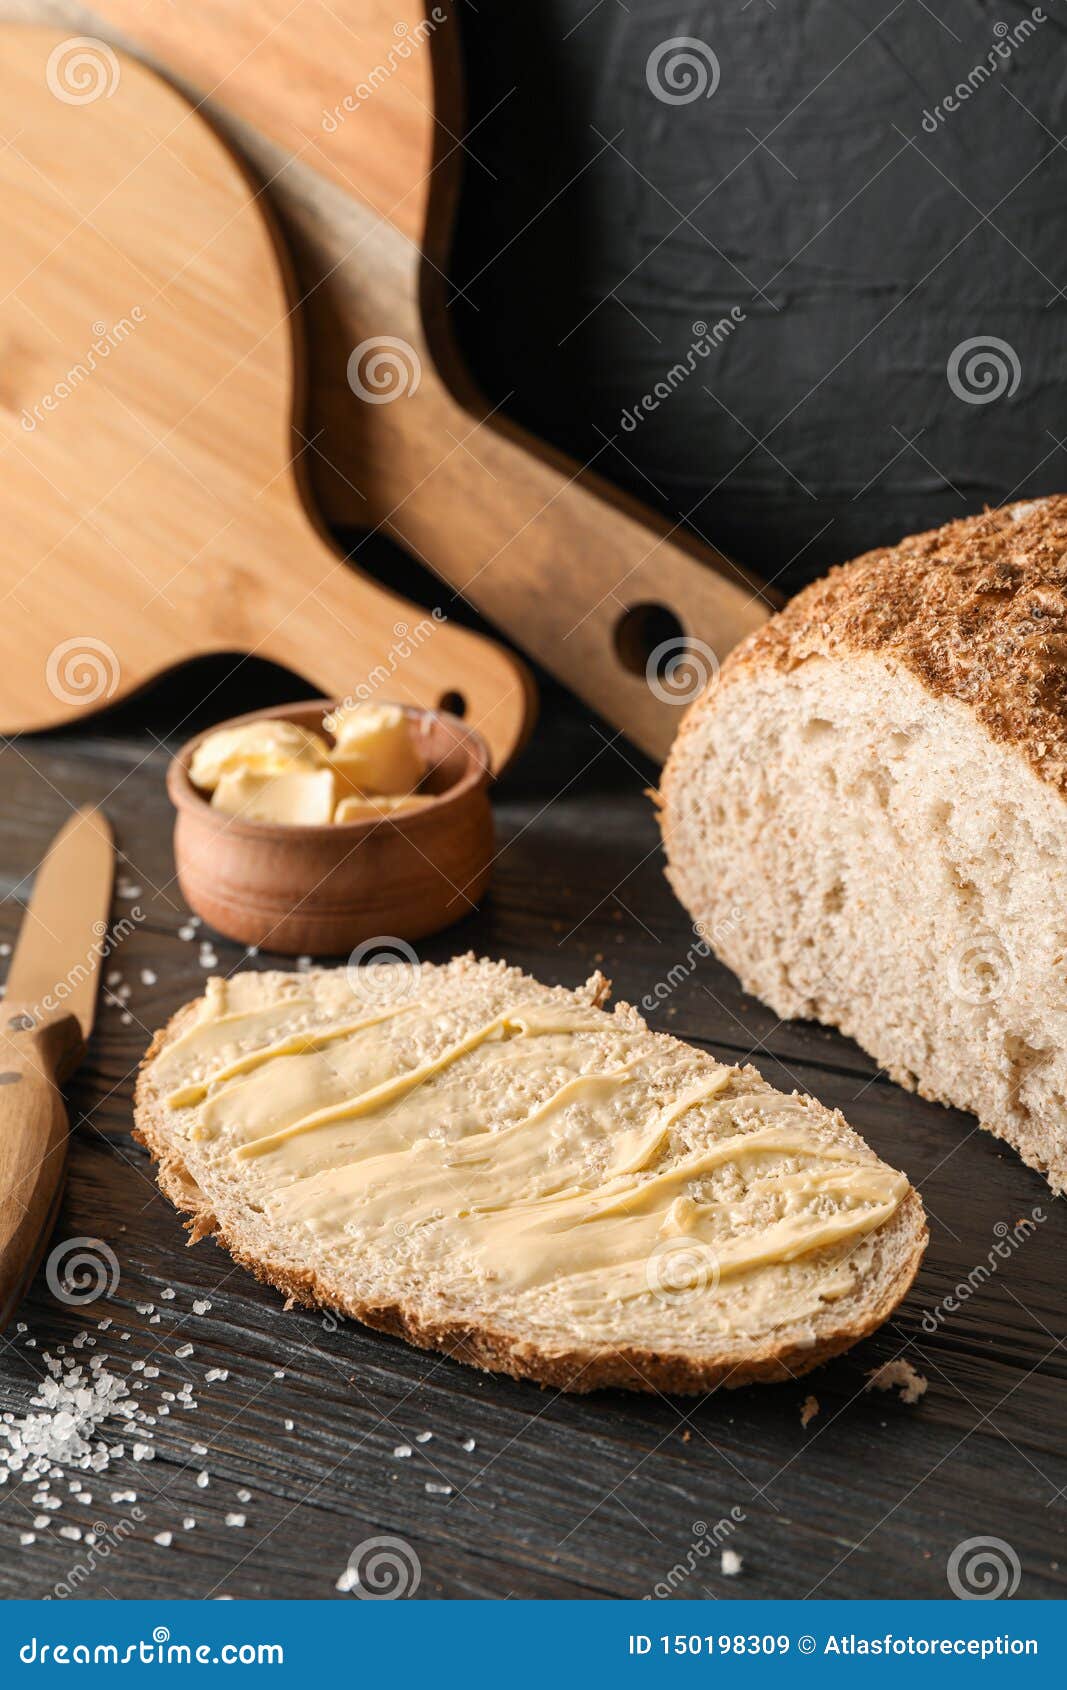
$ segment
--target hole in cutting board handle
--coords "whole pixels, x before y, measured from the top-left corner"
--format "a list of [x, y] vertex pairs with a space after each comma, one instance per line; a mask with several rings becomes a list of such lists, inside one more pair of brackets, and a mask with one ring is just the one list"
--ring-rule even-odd
[[462, 719], [466, 717], [467, 707], [467, 701], [463, 694], [455, 690], [443, 693], [438, 700], [437, 708]]
[[669, 677], [670, 667], [686, 644], [686, 631], [680, 619], [665, 604], [643, 603], [628, 608], [617, 621], [614, 631], [614, 643], [617, 656], [629, 673], [646, 678], [664, 680]]

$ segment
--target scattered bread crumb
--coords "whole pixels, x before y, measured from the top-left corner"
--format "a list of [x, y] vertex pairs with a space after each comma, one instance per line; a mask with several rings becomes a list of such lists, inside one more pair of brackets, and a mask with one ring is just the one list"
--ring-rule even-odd
[[900, 1400], [907, 1404], [917, 1403], [927, 1390], [928, 1382], [907, 1359], [897, 1358], [869, 1371], [866, 1390], [876, 1389], [880, 1391], [899, 1389]]
[[809, 1394], [802, 1405], [800, 1416], [802, 1428], [806, 1428], [810, 1422], [819, 1414], [821, 1406], [818, 1399], [813, 1394]]

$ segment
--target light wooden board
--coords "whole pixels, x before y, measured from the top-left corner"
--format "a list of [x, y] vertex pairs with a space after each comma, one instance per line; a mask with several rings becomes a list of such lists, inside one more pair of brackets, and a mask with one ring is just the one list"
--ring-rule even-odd
[[5, 349], [0, 440], [0, 729], [40, 728], [125, 695], [173, 664], [209, 651], [255, 652], [288, 666], [332, 695], [344, 696], [371, 678], [380, 694], [430, 706], [458, 691], [500, 765], [515, 751], [527, 728], [531, 699], [521, 664], [487, 640], [447, 622], [427, 619], [347, 566], [314, 526], [301, 496], [301, 443], [293, 434], [294, 332], [280, 256], [245, 172], [199, 114], [153, 73], [98, 43], [85, 48], [53, 31], [14, 27], [5, 30], [0, 69], [0, 323]]
[[[696, 680], [771, 613], [775, 599], [729, 560], [491, 412], [457, 354], [444, 306], [449, 239], [463, 156], [460, 45], [451, 6], [430, 8], [442, 20], [427, 32], [423, 12], [413, 7], [409, 34], [422, 37], [403, 57], [394, 13], [378, 0], [343, 0], [253, 11], [236, 0], [215, 0], [196, 10], [99, 0], [94, 28], [123, 32], [189, 84], [254, 156], [296, 244], [302, 287], [316, 314], [312, 368], [315, 413], [325, 430], [312, 455], [334, 517], [388, 532], [646, 751], [662, 758], [677, 726], [677, 710], [647, 684], [646, 661], [667, 635], [696, 651]], [[387, 403], [353, 392], [350, 357], [361, 346], [364, 394], [372, 380], [368, 358], [383, 349], [394, 370], [383, 388]], [[27, 0], [23, 9], [55, 9], [54, 0]], [[649, 605], [668, 612], [674, 622], [646, 616]], [[323, 123], [339, 107], [336, 129]]]

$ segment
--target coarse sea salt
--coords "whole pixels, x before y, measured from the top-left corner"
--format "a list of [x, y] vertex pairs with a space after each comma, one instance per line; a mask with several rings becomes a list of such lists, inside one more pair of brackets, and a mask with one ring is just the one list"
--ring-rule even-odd
[[135, 1424], [144, 1418], [144, 1410], [136, 1403], [125, 1380], [107, 1368], [105, 1357], [94, 1356], [86, 1365], [72, 1355], [43, 1354], [47, 1375], [39, 1382], [27, 1413], [0, 1426], [0, 1472], [5, 1476], [19, 1474], [24, 1483], [42, 1479], [54, 1468], [106, 1471], [113, 1451], [101, 1433], [107, 1423]]
[[[21, 1539], [28, 1546], [50, 1527], [67, 1540], [93, 1546], [103, 1528], [61, 1524], [52, 1517], [69, 1498], [87, 1510], [94, 1501], [82, 1475], [102, 1474], [126, 1459], [142, 1463], [154, 1460], [153, 1431], [160, 1409], [149, 1399], [135, 1393], [151, 1390], [145, 1380], [158, 1378], [159, 1368], [135, 1363], [126, 1359], [117, 1369], [106, 1354], [85, 1355], [80, 1334], [68, 1345], [57, 1345], [54, 1353], [40, 1352], [46, 1372], [36, 1386], [28, 1408], [21, 1416], [8, 1411], [0, 1420], [0, 1485], [10, 1480], [34, 1487], [33, 1505], [42, 1511], [33, 1517], [33, 1529]], [[116, 1488], [109, 1493], [112, 1505], [138, 1502], [137, 1490]], [[193, 1410], [196, 1400], [185, 1386], [176, 1399]], [[49, 1488], [57, 1483], [58, 1495]]]

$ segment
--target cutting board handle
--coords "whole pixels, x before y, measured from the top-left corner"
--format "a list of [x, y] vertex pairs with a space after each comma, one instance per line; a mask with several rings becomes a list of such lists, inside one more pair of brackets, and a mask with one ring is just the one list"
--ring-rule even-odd
[[[421, 289], [402, 237], [386, 223], [369, 223], [360, 251], [364, 266], [349, 374], [351, 427], [368, 517], [434, 570], [458, 593], [653, 757], [665, 758], [685, 704], [715, 679], [721, 659], [777, 609], [777, 596], [728, 558], [532, 437], [493, 410], [473, 385], [454, 343], [441, 294], [439, 268], [423, 265]], [[388, 337], [374, 328], [388, 322]]]
[[347, 563], [310, 523], [295, 533], [284, 583], [258, 607], [269, 628], [258, 652], [300, 674], [330, 698], [387, 701], [451, 710], [482, 736], [489, 748], [494, 772], [499, 775], [526, 742], [536, 716], [536, 688], [526, 664], [514, 653], [452, 620], [445, 602], [427, 610], [387, 590]]

